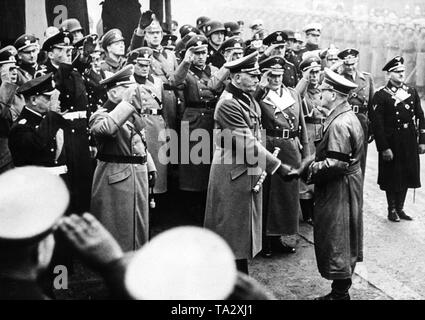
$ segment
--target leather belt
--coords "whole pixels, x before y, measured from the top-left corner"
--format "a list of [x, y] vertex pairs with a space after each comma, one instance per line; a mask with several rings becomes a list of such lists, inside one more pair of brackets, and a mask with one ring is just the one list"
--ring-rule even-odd
[[64, 166], [52, 167], [45, 167], [46, 170], [50, 173], [58, 176], [63, 175], [68, 173], [68, 169], [66, 165], [62, 165]]
[[72, 121], [78, 119], [87, 119], [87, 112], [85, 111], [82, 111], [78, 112], [70, 112], [63, 115], [63, 117], [64, 119]]
[[199, 109], [213, 109], [216, 107], [217, 103], [217, 101], [213, 101], [206, 101], [192, 102], [188, 102], [187, 105], [188, 108]]
[[163, 114], [163, 110], [161, 109], [147, 109], [142, 112], [143, 115], [153, 115], [162, 116]]
[[97, 157], [98, 160], [104, 162], [110, 163], [127, 164], [142, 164], [142, 165], [147, 163], [147, 156], [139, 156], [141, 157], [135, 156], [125, 156], [111, 155], [99, 154]]
[[361, 113], [363, 114], [367, 114], [368, 112], [368, 108], [366, 107], [361, 106], [357, 105], [352, 105], [351, 107], [354, 113], [357, 114]]
[[305, 122], [309, 124], [323, 124], [325, 122], [326, 118], [319, 118], [305, 117]]
[[271, 129], [267, 129], [266, 132], [267, 136], [273, 137], [277, 137], [285, 139], [290, 139], [295, 138], [299, 136], [299, 132], [297, 131], [291, 131], [287, 129], [283, 130]]
[[178, 89], [178, 88], [165, 83], [163, 86], [164, 90], [169, 91], [179, 90]]

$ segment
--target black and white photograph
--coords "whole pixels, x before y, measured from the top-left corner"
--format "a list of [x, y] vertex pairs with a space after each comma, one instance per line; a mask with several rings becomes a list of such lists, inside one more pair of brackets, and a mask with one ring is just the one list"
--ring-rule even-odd
[[90, 301], [169, 301], [160, 310], [169, 319], [218, 319], [222, 317], [257, 319], [261, 314], [255, 303], [271, 300], [277, 308], [279, 301], [392, 301], [425, 299], [425, 203], [423, 157], [425, 150], [425, 0], [91, 0], [0, 0], [0, 301], [23, 300]]

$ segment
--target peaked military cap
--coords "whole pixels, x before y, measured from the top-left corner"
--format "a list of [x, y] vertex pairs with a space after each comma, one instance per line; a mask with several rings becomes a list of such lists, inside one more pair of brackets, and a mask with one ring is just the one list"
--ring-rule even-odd
[[102, 41], [102, 47], [105, 51], [107, 48], [107, 47], [116, 42], [122, 41], [126, 40], [125, 39], [122, 34], [121, 30], [117, 29], [111, 29], [103, 36]]
[[73, 36], [67, 31], [60, 31], [59, 33], [55, 34], [47, 39], [46, 40], [43, 45], [42, 50], [48, 52], [52, 50], [52, 49], [56, 47], [61, 48], [65, 48], [72, 47], [73, 40]]
[[195, 227], [179, 227], [167, 231], [154, 238], [131, 258], [125, 273], [124, 282], [126, 290], [133, 299], [138, 300], [224, 300], [229, 297], [234, 290], [237, 279], [237, 269], [234, 261], [235, 257], [229, 245], [218, 235], [206, 229]]
[[14, 46], [18, 51], [18, 52], [23, 50], [31, 46], [39, 46], [39, 39], [37, 38], [33, 35], [27, 34], [25, 34], [21, 36], [15, 41]]
[[225, 30], [224, 24], [218, 21], [211, 21], [213, 20], [209, 21], [205, 24], [203, 29], [207, 37], [211, 36], [213, 33], [222, 31], [221, 32], [225, 33], [226, 29]]
[[53, 78], [53, 73], [48, 73], [48, 74], [35, 78], [23, 84], [17, 91], [18, 94], [21, 94], [26, 97], [44, 95], [51, 95], [55, 89], [55, 82]]
[[338, 56], [338, 55], [340, 51], [334, 44], [331, 44], [328, 48], [324, 50], [319, 53], [319, 57], [322, 59], [326, 59], [329, 56]]
[[313, 56], [311, 56], [306, 59], [305, 59], [301, 62], [299, 67], [301, 71], [303, 71], [304, 72], [309, 70], [310, 69], [316, 69], [321, 70], [321, 61], [319, 57]]
[[118, 86], [129, 85], [136, 83], [135, 79], [134, 78], [134, 66], [130, 64], [126, 66], [122, 69], [116, 73], [111, 75], [105, 79], [100, 82], [100, 84], [105, 86], [108, 90]]
[[14, 53], [9, 47], [6, 47], [0, 50], [0, 65], [2, 65], [12, 63], [16, 63], [16, 59]]
[[260, 67], [263, 73], [267, 71], [274, 75], [282, 75], [284, 72], [285, 59], [279, 56], [272, 56], [260, 62]]
[[287, 34], [282, 31], [277, 31], [270, 34], [265, 38], [264, 37], [263, 43], [268, 46], [275, 44], [286, 44], [288, 38]]
[[131, 64], [137, 63], [146, 64], [150, 64], [153, 53], [152, 49], [148, 47], [141, 47], [130, 52], [128, 56], [128, 63]]
[[259, 27], [263, 27], [264, 23], [263, 20], [259, 19], [257, 19], [253, 21], [250, 26], [251, 29], [255, 29]]
[[246, 56], [236, 60], [229, 62], [224, 65], [225, 68], [229, 69], [231, 73], [247, 73], [253, 75], [261, 75], [259, 68], [258, 58], [259, 54], [257, 51], [254, 52]]
[[83, 29], [80, 23], [77, 19], [73, 18], [65, 20], [64, 20], [61, 26], [62, 30], [70, 32], [83, 31]]
[[230, 37], [242, 34], [241, 33], [241, 26], [236, 22], [227, 22], [223, 24], [225, 25], [224, 26], [226, 31], [226, 35], [229, 37]]
[[354, 83], [348, 80], [344, 77], [334, 72], [328, 68], [327, 69], [326, 67], [324, 72], [325, 76], [323, 81], [319, 88], [319, 89], [324, 90], [331, 90], [335, 91], [344, 95], [348, 95], [350, 91], [357, 88], [358, 86]]
[[391, 72], [395, 71], [404, 70], [406, 69], [404, 65], [404, 58], [400, 56], [397, 56], [392, 59], [384, 66], [383, 71]]
[[188, 34], [192, 32], [196, 34], [200, 34], [202, 32], [199, 29], [193, 26], [186, 24], [187, 25], [183, 25], [179, 30], [179, 34], [180, 33], [182, 39]]
[[222, 52], [224, 52], [228, 50], [239, 50], [239, 49], [243, 51], [244, 49], [244, 42], [242, 38], [238, 36], [233, 36], [224, 41], [222, 45], [220, 46], [219, 50]]
[[311, 32], [316, 32], [321, 33], [322, 26], [320, 24], [316, 23], [313, 23], [309, 24], [302, 30], [307, 34]]
[[338, 58], [344, 61], [345, 64], [350, 64], [348, 65], [354, 64], [358, 62], [359, 51], [355, 49], [349, 48], [342, 51], [338, 54]]
[[204, 51], [208, 46], [208, 41], [206, 37], [202, 35], [195, 35], [191, 37], [191, 39], [187, 42], [186, 46], [186, 50], [193, 48], [192, 50], [195, 52], [200, 51]]
[[159, 21], [155, 17], [151, 23], [148, 27], [146, 27], [145, 31], [148, 32], [163, 32], [163, 29]]
[[0, 214], [0, 239], [8, 241], [18, 241], [34, 239], [48, 234], [65, 212], [69, 203], [69, 192], [65, 184], [61, 178], [48, 172], [45, 168], [37, 167], [23, 167], [8, 171], [0, 176]]
[[161, 43], [161, 44], [164, 48], [174, 50], [176, 46], [176, 42], [178, 38], [177, 36], [171, 34], [168, 34], [164, 35], [163, 39]]

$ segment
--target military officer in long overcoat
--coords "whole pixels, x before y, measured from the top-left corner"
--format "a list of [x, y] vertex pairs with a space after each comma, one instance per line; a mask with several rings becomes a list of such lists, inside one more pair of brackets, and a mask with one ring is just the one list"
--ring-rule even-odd
[[98, 151], [98, 163], [94, 176], [91, 208], [92, 212], [115, 238], [125, 252], [137, 250], [149, 240], [149, 188], [154, 186], [156, 178], [156, 169], [150, 153], [148, 152], [144, 129], [146, 125], [141, 115], [143, 102], [136, 97], [137, 87], [133, 75], [135, 66], [130, 65], [101, 82], [108, 88], [108, 100], [103, 107], [90, 118], [90, 129], [96, 139]]
[[358, 66], [359, 51], [350, 47], [340, 52], [338, 56], [343, 62], [341, 75], [342, 75], [348, 80], [358, 85], [357, 88], [350, 92], [348, 99], [349, 103], [352, 107], [362, 125], [364, 132], [365, 139], [364, 143], [364, 152], [361, 164], [363, 175], [365, 174], [367, 154], [369, 139], [369, 137], [373, 134], [369, 128], [369, 122], [368, 112], [371, 106], [372, 99], [375, 92], [373, 79], [371, 74], [358, 70], [357, 66]]
[[379, 164], [378, 183], [381, 189], [386, 192], [388, 204], [388, 219], [397, 223], [400, 219], [413, 220], [403, 211], [405, 198], [408, 188], [417, 188], [421, 187], [420, 178], [420, 167], [419, 154], [425, 154], [425, 124], [424, 115], [419, 97], [415, 88], [405, 85], [405, 69], [403, 57], [397, 56], [386, 64], [383, 70], [389, 73], [390, 80], [386, 86], [378, 91], [373, 98], [370, 117], [375, 137], [377, 149], [379, 153]]
[[[301, 98], [295, 90], [287, 87], [282, 83], [285, 70], [285, 59], [279, 56], [273, 56], [261, 62], [260, 67], [267, 78], [267, 85], [258, 89], [255, 96], [261, 107], [262, 121], [263, 128], [266, 132], [266, 146], [268, 151], [273, 153], [276, 148], [281, 149], [278, 157], [282, 162], [294, 167], [299, 167], [303, 158], [309, 157], [308, 139]], [[299, 229], [299, 217], [301, 211], [299, 197], [300, 180], [296, 179], [286, 182], [277, 176], [273, 176], [266, 180], [265, 189], [263, 195], [264, 209], [263, 214], [265, 242], [263, 246], [266, 255], [270, 255], [273, 249], [288, 252], [295, 252], [296, 239]]]
[[222, 236], [228, 243], [234, 252], [239, 270], [248, 273], [248, 260], [256, 256], [262, 250], [262, 193], [252, 192], [264, 170], [270, 174], [277, 173], [283, 177], [287, 177], [291, 171], [289, 166], [281, 164], [280, 160], [272, 155], [261, 143], [261, 108], [251, 95], [256, 91], [259, 79], [258, 51], [244, 57], [224, 65], [230, 70], [232, 82], [227, 86], [218, 103], [215, 113], [215, 127], [220, 131], [215, 136], [216, 145], [210, 177], [204, 226]]
[[356, 263], [363, 261], [363, 223], [362, 213], [363, 191], [363, 177], [360, 164], [363, 151], [363, 131], [360, 123], [347, 101], [348, 93], [358, 86], [329, 69], [325, 69], [325, 78], [320, 87], [322, 92], [322, 106], [327, 108], [330, 112], [324, 123], [323, 132], [323, 138], [317, 145], [315, 160], [308, 167], [308, 175], [307, 180], [315, 184], [314, 231], [314, 237], [316, 258], [319, 271], [322, 277], [333, 281], [331, 293], [317, 299], [322, 300], [350, 300], [349, 292]]

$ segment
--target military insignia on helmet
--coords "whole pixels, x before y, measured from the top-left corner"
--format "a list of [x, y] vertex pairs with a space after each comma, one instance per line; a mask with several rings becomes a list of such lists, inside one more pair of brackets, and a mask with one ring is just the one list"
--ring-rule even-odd
[[212, 27], [210, 26], [208, 26], [207, 29], [208, 32], [211, 31]]
[[227, 27], [229, 28], [226, 28], [226, 30], [227, 32], [231, 32], [231, 28]]
[[31, 45], [31, 41], [30, 40], [26, 40], [25, 42], [25, 46], [27, 46]]

